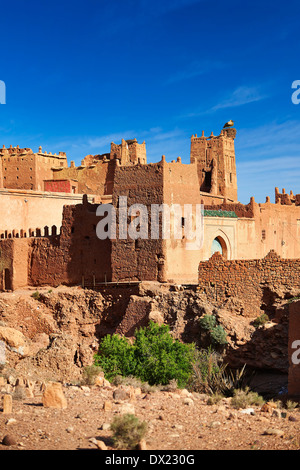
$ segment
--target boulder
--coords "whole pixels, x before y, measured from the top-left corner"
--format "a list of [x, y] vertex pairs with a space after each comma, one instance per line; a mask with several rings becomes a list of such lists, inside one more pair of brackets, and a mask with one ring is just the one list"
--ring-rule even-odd
[[65, 397], [63, 391], [61, 383], [51, 382], [47, 384], [46, 384], [42, 399], [43, 404], [45, 407], [52, 408], [63, 409], [67, 408], [67, 402]]

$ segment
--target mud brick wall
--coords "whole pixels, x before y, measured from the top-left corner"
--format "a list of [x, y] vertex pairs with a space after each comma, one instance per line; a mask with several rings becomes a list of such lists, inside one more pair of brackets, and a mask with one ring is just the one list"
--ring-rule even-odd
[[95, 282], [111, 281], [111, 242], [109, 239], [101, 240], [97, 237], [96, 230], [97, 225], [101, 218], [96, 215], [97, 205], [86, 203], [73, 206], [65, 206], [63, 212], [63, 221], [60, 236], [52, 237], [32, 238], [29, 253], [29, 284], [34, 286], [43, 285], [47, 285], [56, 286], [60, 284], [72, 285], [77, 284], [81, 284], [83, 281], [91, 284]]
[[291, 303], [289, 310], [289, 342], [288, 347], [289, 365], [288, 388], [288, 395], [300, 397], [300, 345], [295, 343], [296, 341], [300, 342], [300, 301]]
[[[118, 235], [119, 231], [119, 211], [117, 211], [117, 240], [112, 240], [112, 281], [129, 280], [162, 280], [164, 267], [164, 241], [160, 239], [159, 240], [151, 239], [151, 204], [161, 204], [164, 202], [163, 195], [163, 163], [122, 167], [121, 165], [116, 168], [113, 197], [113, 206], [118, 209], [119, 200], [119, 196], [126, 196], [128, 209], [134, 204], [142, 204], [147, 207], [148, 215], [148, 239], [140, 239], [134, 240], [128, 236], [126, 239], [119, 239]], [[128, 227], [132, 221], [130, 217], [127, 218]]]
[[207, 262], [200, 262], [198, 271], [199, 281], [199, 287], [207, 292], [209, 298], [217, 303], [222, 304], [230, 297], [238, 298], [243, 304], [243, 315], [251, 317], [256, 317], [262, 313], [261, 307], [268, 304], [270, 293], [270, 289], [278, 287], [296, 288], [300, 288], [300, 259], [289, 260], [280, 258], [274, 251], [270, 251], [268, 255], [264, 258], [259, 260], [231, 260], [227, 261], [217, 252]]

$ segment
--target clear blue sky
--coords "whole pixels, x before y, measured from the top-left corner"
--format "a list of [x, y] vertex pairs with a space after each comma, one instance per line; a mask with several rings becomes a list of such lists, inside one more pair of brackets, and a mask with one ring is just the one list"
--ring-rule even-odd
[[292, 81], [299, 79], [300, 28], [299, 23], [300, 5], [298, 1], [271, 1], [145, 0], [26, 1], [16, 0], [1, 3], [1, 58], [0, 79], [6, 83], [6, 105], [0, 105], [0, 144], [29, 147], [36, 151], [40, 145], [49, 152], [67, 151], [68, 159], [78, 164], [85, 155], [109, 152], [110, 143], [136, 137], [139, 142], [146, 140], [148, 162], [156, 162], [165, 154], [168, 161], [181, 156], [184, 162], [189, 163], [190, 137], [194, 133], [218, 134], [226, 121], [233, 119], [237, 128], [236, 151], [240, 201], [247, 203], [252, 195], [261, 203], [267, 194], [273, 199], [275, 186], [300, 193], [300, 106], [292, 103]]

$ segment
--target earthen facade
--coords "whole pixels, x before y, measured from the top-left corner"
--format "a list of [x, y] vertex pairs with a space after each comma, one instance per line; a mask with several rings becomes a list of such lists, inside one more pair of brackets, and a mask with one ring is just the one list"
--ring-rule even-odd
[[[35, 270], [28, 270], [28, 284], [50, 283], [53, 276], [65, 284], [78, 283], [83, 278], [89, 281], [109, 281], [154, 280], [162, 282], [197, 283], [199, 262], [208, 261], [215, 251], [219, 251], [225, 260], [262, 260], [272, 249], [283, 259], [300, 259], [299, 237], [300, 233], [300, 196], [275, 190], [275, 204], [267, 197], [265, 203], [256, 203], [253, 197], [247, 205], [239, 203], [237, 193], [237, 182], [234, 143], [237, 131], [231, 128], [222, 130], [219, 136], [192, 135], [190, 164], [183, 164], [179, 156], [176, 161], [167, 162], [164, 155], [159, 163], [147, 163], [145, 143], [140, 144], [135, 140], [122, 140], [121, 144], [111, 143], [110, 153], [86, 156], [76, 168], [74, 161], [68, 166], [65, 154], [53, 155], [40, 150], [36, 155], [29, 149], [3, 149], [0, 155], [2, 172], [2, 186], [0, 198], [7, 197], [7, 204], [2, 205], [0, 233], [3, 239], [12, 238], [17, 245], [19, 238], [29, 237], [37, 239], [29, 241], [30, 266], [36, 266]], [[165, 239], [151, 237], [151, 211], [153, 205], [160, 206], [185, 205], [204, 207], [203, 232], [203, 243], [192, 250], [187, 249], [189, 241], [185, 235], [186, 218], [182, 215], [182, 237], [176, 239], [172, 236]], [[133, 239], [129, 234], [124, 238], [102, 241], [98, 239], [96, 232], [97, 221], [96, 208], [99, 204], [112, 203], [117, 215], [117, 232], [119, 228], [119, 196], [126, 196], [128, 208], [135, 204], [142, 204], [147, 208], [149, 237]], [[105, 260], [100, 267], [95, 265], [95, 259], [90, 260], [90, 249], [96, 250]], [[21, 198], [36, 202], [31, 204], [32, 209], [22, 201], [17, 203], [16, 191], [23, 191]], [[29, 166], [32, 162], [34, 173], [24, 168], [21, 179], [16, 180], [22, 164]], [[52, 225], [56, 227], [56, 235], [61, 234], [55, 245], [50, 237]], [[85, 220], [93, 230], [88, 234], [84, 234]], [[78, 219], [82, 228], [72, 232]], [[75, 204], [73, 209], [62, 208], [66, 205], [72, 205], [72, 199]], [[87, 196], [86, 204], [80, 204], [83, 195]], [[60, 270], [55, 268], [55, 263], [65, 266]], [[135, 219], [128, 216], [128, 225]], [[36, 188], [44, 188], [36, 194]], [[79, 263], [80, 256], [85, 262]], [[16, 189], [6, 189], [12, 185]], [[93, 222], [88, 222], [92, 216]]]

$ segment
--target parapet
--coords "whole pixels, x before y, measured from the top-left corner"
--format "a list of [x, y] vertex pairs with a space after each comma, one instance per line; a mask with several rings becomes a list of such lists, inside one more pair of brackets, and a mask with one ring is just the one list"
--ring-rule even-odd
[[292, 205], [299, 206], [300, 204], [300, 194], [294, 195], [292, 190], [289, 194], [286, 193], [285, 188], [282, 189], [282, 193], [280, 193], [278, 187], [276, 187], [275, 190], [275, 202], [276, 204], [287, 205]]

